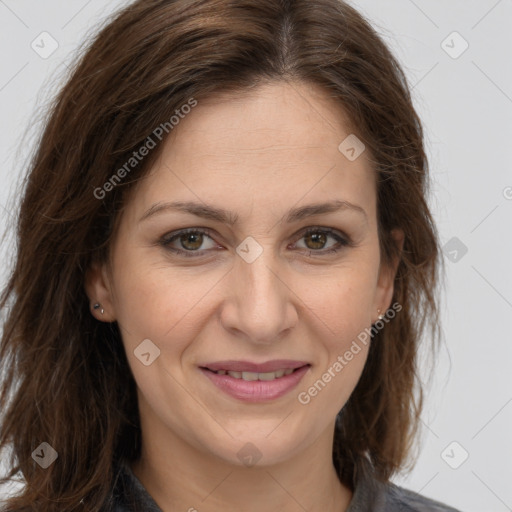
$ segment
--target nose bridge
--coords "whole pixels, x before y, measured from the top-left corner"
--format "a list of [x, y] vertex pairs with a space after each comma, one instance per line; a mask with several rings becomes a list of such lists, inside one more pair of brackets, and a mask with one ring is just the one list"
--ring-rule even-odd
[[270, 245], [263, 246], [249, 237], [237, 249], [239, 257], [235, 262], [235, 267], [232, 274], [232, 298], [229, 316], [224, 316], [225, 327], [240, 331], [253, 341], [268, 343], [273, 341], [285, 330], [292, 326], [296, 317], [290, 298], [290, 291], [279, 277], [280, 265]]

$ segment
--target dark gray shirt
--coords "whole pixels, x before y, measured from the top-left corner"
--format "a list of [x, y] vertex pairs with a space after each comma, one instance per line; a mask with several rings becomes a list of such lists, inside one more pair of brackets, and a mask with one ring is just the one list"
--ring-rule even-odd
[[[416, 493], [390, 483], [384, 484], [372, 477], [369, 469], [363, 473], [356, 483], [352, 500], [346, 512], [461, 512], [437, 501], [427, 498]], [[120, 467], [118, 479], [114, 489], [114, 499], [112, 512], [163, 512], [158, 506], [132, 471], [127, 463], [123, 463]]]

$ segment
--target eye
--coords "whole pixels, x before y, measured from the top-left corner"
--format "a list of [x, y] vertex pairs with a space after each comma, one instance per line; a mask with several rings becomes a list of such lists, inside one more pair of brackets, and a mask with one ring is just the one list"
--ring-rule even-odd
[[[192, 228], [179, 231], [179, 232], [164, 236], [160, 243], [167, 249], [177, 254], [186, 256], [187, 257], [194, 257], [198, 255], [190, 253], [200, 252], [201, 247], [206, 239], [210, 239], [213, 243], [213, 240], [209, 234], [210, 230], [205, 229]], [[177, 247], [172, 247], [173, 243], [179, 246]], [[215, 247], [214, 243], [210, 248]], [[203, 250], [208, 248], [203, 247]]]
[[[217, 247], [211, 235], [211, 231], [205, 228], [189, 228], [165, 235], [158, 243], [168, 250], [180, 256], [191, 257], [199, 257], [204, 255], [205, 251]], [[344, 247], [352, 245], [350, 238], [341, 234], [329, 228], [323, 228], [315, 227], [309, 229], [301, 234], [299, 241], [304, 240], [306, 253], [309, 257], [310, 255], [321, 256], [330, 253], [337, 253]], [[336, 242], [326, 249], [325, 246], [330, 238]], [[211, 241], [209, 247], [203, 245], [207, 240]]]
[[[314, 254], [322, 255], [330, 253], [338, 253], [343, 247], [351, 245], [350, 238], [342, 236], [335, 231], [329, 228], [314, 227], [309, 229], [301, 235], [300, 241], [305, 240], [306, 249], [310, 249], [307, 253], [309, 257]], [[329, 238], [333, 239], [336, 243], [325, 250], [325, 246]]]

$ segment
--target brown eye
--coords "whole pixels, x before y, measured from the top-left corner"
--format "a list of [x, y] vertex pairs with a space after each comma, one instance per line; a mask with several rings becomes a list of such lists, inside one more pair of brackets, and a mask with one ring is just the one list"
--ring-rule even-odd
[[196, 233], [189, 233], [181, 235], [179, 239], [181, 245], [184, 249], [191, 250], [196, 250], [200, 248], [203, 243], [203, 234], [198, 232]]
[[[328, 253], [335, 253], [341, 250], [343, 247], [351, 245], [350, 238], [342, 236], [333, 230], [324, 228], [311, 228], [303, 234], [299, 241], [304, 241], [305, 247], [301, 248], [306, 249], [307, 255], [316, 255], [321, 256]], [[329, 238], [333, 239], [336, 243], [327, 246]]]
[[[217, 246], [210, 233], [207, 229], [192, 228], [168, 234], [159, 241], [159, 244], [171, 252], [181, 256], [190, 257], [197, 257], [204, 256], [213, 249], [222, 249], [222, 247]], [[328, 228], [310, 228], [307, 232], [303, 233], [299, 241], [305, 244], [301, 249], [308, 255], [322, 256], [331, 253], [338, 253], [343, 247], [352, 245], [350, 238], [342, 234]], [[337, 243], [328, 244], [330, 239]], [[203, 246], [210, 241], [210, 246]]]
[[310, 240], [311, 244], [306, 243], [307, 247], [311, 249], [318, 250], [323, 248], [327, 241], [328, 237], [324, 232], [319, 231], [315, 232], [307, 233], [304, 238], [306, 240]]
[[[210, 249], [215, 248], [215, 243], [207, 230], [199, 229], [187, 229], [164, 236], [160, 241], [161, 245], [170, 251], [183, 256], [200, 256], [205, 254]], [[210, 242], [210, 246], [206, 245], [209, 240]]]

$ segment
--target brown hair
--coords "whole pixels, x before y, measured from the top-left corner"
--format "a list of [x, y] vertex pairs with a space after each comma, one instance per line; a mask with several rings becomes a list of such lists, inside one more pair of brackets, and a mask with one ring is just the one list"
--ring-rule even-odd
[[[20, 470], [26, 483], [20, 495], [8, 499], [6, 511], [37, 510], [41, 511], [102, 510], [112, 488], [114, 463], [122, 457], [135, 461], [140, 455], [140, 431], [135, 381], [128, 365], [117, 323], [107, 324], [94, 320], [84, 288], [84, 273], [93, 261], [105, 261], [126, 196], [158, 157], [162, 143], [98, 200], [96, 193], [160, 125], [168, 121], [182, 105], [222, 92], [239, 93], [263, 83], [279, 80], [308, 82], [319, 85], [344, 107], [355, 132], [373, 156], [377, 180], [379, 238], [383, 262], [390, 262], [399, 254], [389, 232], [400, 227], [406, 235], [394, 285], [394, 300], [403, 307], [396, 317], [374, 336], [362, 376], [336, 423], [332, 460], [342, 481], [350, 486], [362, 458], [370, 459], [378, 478], [384, 481], [405, 465], [417, 431], [422, 400], [416, 364], [418, 344], [426, 328], [434, 340], [439, 336], [437, 290], [440, 257], [438, 237], [427, 203], [428, 171], [421, 123], [413, 107], [407, 82], [400, 65], [369, 23], [353, 8], [339, 0], [138, 0], [117, 13], [83, 51], [67, 82], [50, 107], [43, 132], [31, 162], [19, 211], [14, 268], [1, 297], [1, 306], [10, 305], [1, 340], [0, 449], [12, 448], [9, 479]], [[30, 456], [43, 440], [59, 453], [58, 461], [43, 471]]]

